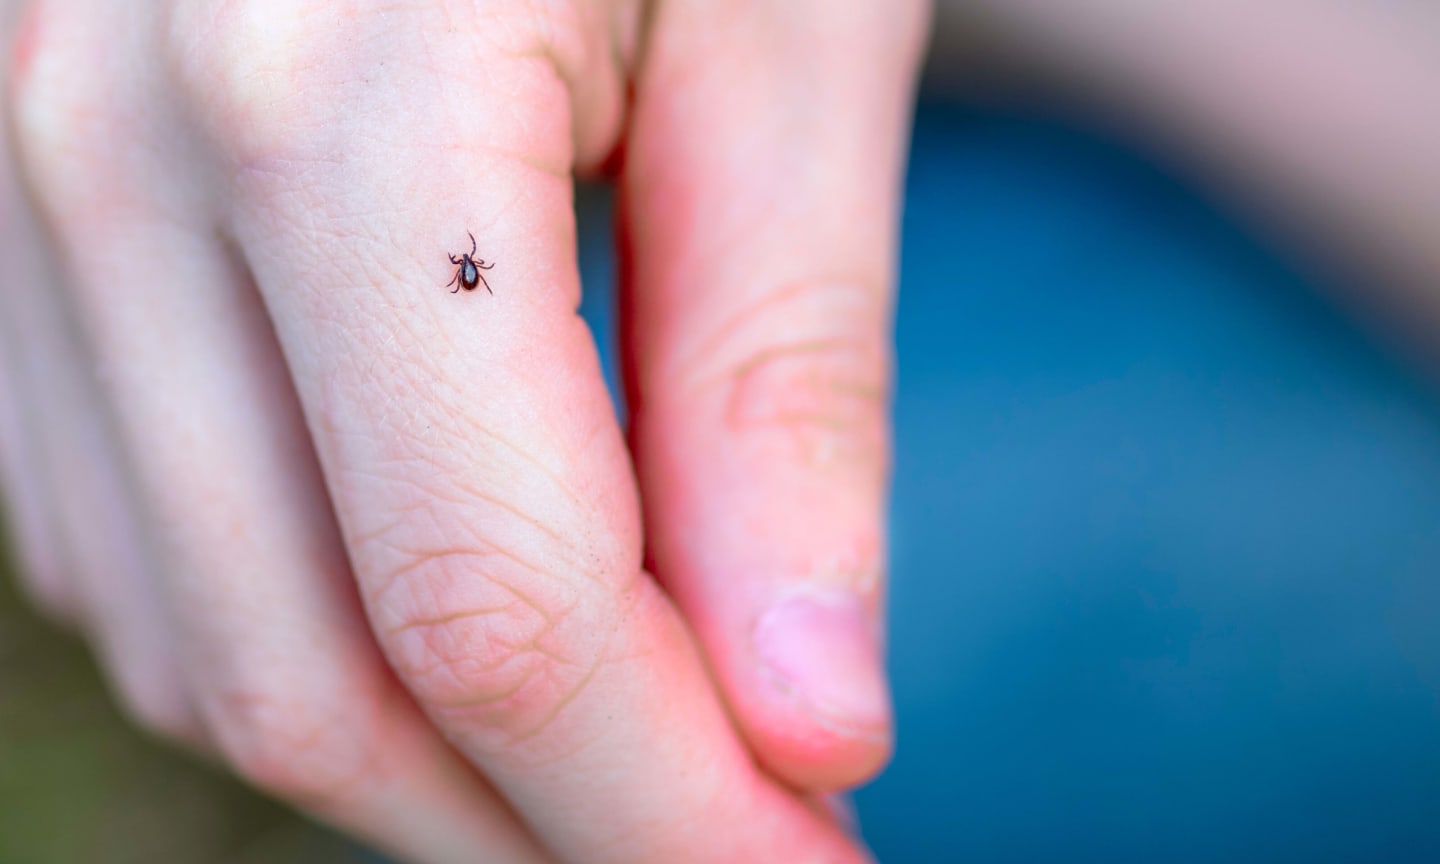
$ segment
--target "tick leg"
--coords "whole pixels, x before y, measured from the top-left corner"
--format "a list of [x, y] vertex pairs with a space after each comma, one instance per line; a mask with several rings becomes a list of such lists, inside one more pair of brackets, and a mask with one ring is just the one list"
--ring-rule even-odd
[[[455, 284], [458, 279], [459, 279], [460, 273], [458, 270], [450, 282], [446, 283], [446, 287]], [[458, 286], [456, 290], [458, 292]], [[454, 291], [450, 293], [455, 293]]]
[[453, 255], [449, 255], [450, 262], [454, 265], [458, 265], [462, 263], [463, 259], [457, 257]]
[[478, 275], [481, 282], [486, 288], [488, 293], [490, 293], [493, 297], [493, 292], [482, 274], [477, 273], [477, 277]]
[[472, 241], [472, 249], [471, 256], [473, 256], [477, 249], [477, 245], [473, 233], [466, 231]]
[[483, 259], [475, 259], [474, 262], [476, 266], [480, 269], [488, 270], [493, 268], [495, 265], [493, 262], [486, 264]]

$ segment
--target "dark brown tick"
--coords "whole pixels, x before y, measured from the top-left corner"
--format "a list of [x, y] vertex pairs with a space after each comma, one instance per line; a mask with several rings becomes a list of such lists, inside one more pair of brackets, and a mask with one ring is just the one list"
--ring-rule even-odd
[[481, 283], [493, 297], [493, 292], [480, 271], [494, 268], [494, 262], [488, 264], [482, 259], [474, 257], [477, 247], [473, 233], [467, 232], [472, 240], [472, 252], [458, 257], [450, 254], [449, 259], [452, 264], [457, 265], [457, 269], [453, 278], [446, 286], [455, 285], [454, 289], [451, 293], [457, 293], [463, 288], [468, 291], [476, 289]]

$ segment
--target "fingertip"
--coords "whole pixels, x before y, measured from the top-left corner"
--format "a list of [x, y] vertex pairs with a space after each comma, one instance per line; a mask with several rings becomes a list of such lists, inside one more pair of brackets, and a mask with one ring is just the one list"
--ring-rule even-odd
[[[641, 479], [647, 491], [647, 537], [658, 574], [700, 637], [735, 721], [759, 764], [790, 787], [810, 791], [829, 791], [862, 783], [881, 771], [893, 748], [893, 708], [885, 665], [881, 594], [885, 541], [874, 484], [785, 462], [779, 464], [733, 455], [745, 445], [735, 437], [707, 436], [703, 428], [652, 416], [642, 440]], [[685, 452], [707, 454], [685, 462]]]
[[762, 766], [789, 785], [806, 791], [827, 792], [852, 787], [873, 778], [888, 761], [893, 749], [894, 727], [892, 701], [883, 663], [879, 625], [865, 603], [852, 594], [809, 592], [786, 597], [759, 615], [747, 639], [724, 640], [729, 645], [749, 644], [748, 658], [730, 657], [731, 673], [725, 687], [735, 701], [736, 715]]
[[848, 595], [829, 596], [800, 596], [788, 598], [766, 612], [760, 619], [752, 637], [764, 672], [778, 692], [793, 699], [820, 722], [864, 737], [889, 727], [890, 711], [887, 687], [879, 658], [878, 629], [857, 598]]
[[819, 723], [807, 723], [804, 718], [788, 718], [777, 721], [762, 718], [750, 720], [747, 735], [763, 768], [788, 786], [809, 792], [826, 792], [853, 788], [874, 779], [888, 763], [893, 753], [893, 735], [888, 727], [880, 734], [861, 736], [833, 729]]

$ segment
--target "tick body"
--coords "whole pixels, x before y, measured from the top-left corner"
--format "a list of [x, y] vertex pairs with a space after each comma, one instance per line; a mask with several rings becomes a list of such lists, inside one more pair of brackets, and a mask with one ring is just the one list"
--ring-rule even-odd
[[482, 259], [474, 257], [477, 247], [473, 233], [468, 233], [472, 242], [472, 252], [461, 256], [450, 255], [449, 259], [452, 264], [457, 266], [456, 272], [446, 287], [456, 285], [450, 293], [456, 293], [463, 289], [469, 291], [475, 290], [478, 286], [483, 284], [487, 291], [493, 296], [493, 292], [484, 277], [482, 270], [488, 270], [494, 267], [494, 262], [488, 263]]

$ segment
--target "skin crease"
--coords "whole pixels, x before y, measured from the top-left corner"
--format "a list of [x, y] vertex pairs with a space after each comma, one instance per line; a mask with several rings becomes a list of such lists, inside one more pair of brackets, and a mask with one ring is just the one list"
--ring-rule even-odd
[[[208, 753], [259, 786], [410, 861], [851, 861], [862, 857], [797, 789], [830, 790], [872, 775], [891, 747], [887, 707], [840, 717], [865, 694], [789, 680], [814, 658], [802, 651], [767, 669], [772, 624], [839, 643], [824, 655], [856, 682], [879, 651], [891, 274], [898, 171], [925, 14], [922, 3], [641, 3], [33, 2], [0, 1], [8, 44], [2, 198], [0, 465], [31, 593], [91, 639], [124, 704], [144, 726]], [[1435, 196], [1417, 181], [1440, 140], [1427, 106], [1435, 54], [1399, 52], [1371, 13], [1296, 2], [1256, 23], [1239, 2], [1206, 5], [1207, 15], [1116, 0], [969, 0], [945, 6], [1084, 76], [1149, 83], [1131, 101], [1204, 141], [1222, 166], [1265, 176], [1280, 200], [1327, 215], [1415, 284], [1433, 284]], [[627, 448], [602, 388], [593, 343], [578, 319], [570, 174], [607, 167], [622, 190], [626, 380], [635, 414]], [[1322, 126], [1353, 111], [1323, 84], [1336, 56], [1384, 78], [1383, 92], [1415, 96], [1362, 105], [1368, 122]], [[474, 230], [496, 294], [447, 294], [448, 255], [466, 249]], [[1294, 34], [1318, 31], [1329, 48], [1306, 54]], [[1102, 26], [1146, 7], [1145, 29]], [[1265, 57], [1316, 74], [1267, 75]], [[1247, 86], [1211, 72], [1217, 51]]]
[[[889, 289], [899, 164], [926, 19], [924, 4], [856, 4], [843, 15], [738, 2], [707, 18], [633, 2], [361, 4], [326, 2], [41, 3], [20, 8], [4, 111], [34, 233], [55, 258], [4, 296], [6, 319], [58, 322], [5, 336], [17, 377], [10, 418], [43, 404], [37, 424], [7, 424], [7, 489], [33, 524], [107, 524], [78, 559], [71, 533], [37, 530], [23, 552], [33, 564], [66, 553], [49, 605], [69, 608], [108, 662], [120, 696], [145, 726], [212, 754], [254, 784], [409, 861], [863, 861], [865, 854], [812, 795], [873, 774], [889, 750], [877, 641], [880, 473], [797, 473], [849, 503], [826, 533], [758, 537], [783, 549], [709, 573], [667, 544], [662, 574], [646, 569], [643, 545], [690, 532], [691, 509], [647, 513], [654, 479], [641, 486], [603, 384], [592, 338], [578, 317], [571, 173], [610, 164], [620, 177], [654, 175], [629, 202], [636, 239], [653, 223], [720, 204], [712, 173], [771, 184], [801, 141], [838, 140], [835, 155], [815, 162], [802, 192], [815, 210], [842, 188], [857, 226], [816, 238], [808, 256], [852, 249], [868, 291]], [[755, 666], [754, 621], [790, 592], [851, 590], [827, 576], [832, 538], [859, 537], [843, 556], [863, 603], [852, 632], [824, 624], [820, 636], [856, 644], [852, 660], [879, 689], [879, 719], [855, 730], [797, 706], [792, 685]], [[672, 117], [668, 105], [708, 98], [744, 128], [744, 108], [695, 72], [729, 68], [736, 81], [755, 60], [795, 85], [769, 99], [765, 80], [748, 79], [756, 138], [739, 136], [687, 163], [682, 153], [714, 130], [703, 117]], [[783, 316], [876, 336], [884, 299], [859, 305], [819, 284]], [[723, 622], [693, 629], [698, 580], [721, 578], [754, 604]], [[789, 372], [737, 390], [755, 412], [816, 397], [807, 375]], [[465, 248], [474, 231], [495, 294], [448, 293], [449, 256]], [[673, 295], [705, 261], [670, 263], [631, 285], [638, 305]], [[781, 253], [723, 226], [690, 221], [664, 242], [686, 250], [710, 232], [728, 232], [737, 255]], [[719, 497], [792, 480], [773, 477], [694, 477]], [[760, 300], [765, 282], [810, 277], [763, 267], [727, 317]], [[843, 111], [797, 115], [797, 103], [832, 85]], [[879, 64], [862, 76], [837, 44], [865, 39]], [[102, 497], [53, 467], [77, 463], [110, 480]], [[883, 381], [886, 353], [869, 346], [852, 360]], [[869, 399], [855, 427], [870, 442], [884, 403]], [[708, 303], [732, 286], [715, 282], [686, 289]], [[786, 439], [767, 463], [736, 467], [760, 473], [784, 464]], [[128, 606], [77, 589], [106, 584]], [[673, 400], [659, 378], [637, 395]], [[89, 398], [56, 399], [61, 378]], [[737, 686], [761, 693], [748, 703], [724, 695]], [[822, 38], [806, 35], [807, 22], [831, 20]], [[53, 466], [28, 480], [15, 464]], [[53, 429], [96, 430], [74, 442]], [[718, 690], [707, 664], [728, 669]], [[114, 632], [146, 635], [135, 648]]]

